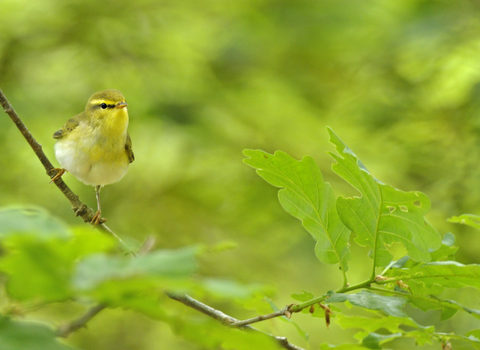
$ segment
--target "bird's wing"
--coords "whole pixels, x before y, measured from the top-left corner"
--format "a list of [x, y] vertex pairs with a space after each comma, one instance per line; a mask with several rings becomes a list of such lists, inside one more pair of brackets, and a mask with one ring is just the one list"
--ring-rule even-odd
[[126, 137], [126, 142], [125, 147], [130, 164], [131, 163], [135, 160], [134, 155], [132, 148], [132, 142], [130, 137], [128, 133], [128, 131]]
[[84, 112], [81, 113], [69, 119], [62, 128], [58, 130], [53, 134], [53, 138], [56, 139], [60, 139], [67, 135], [76, 128], [79, 124]]

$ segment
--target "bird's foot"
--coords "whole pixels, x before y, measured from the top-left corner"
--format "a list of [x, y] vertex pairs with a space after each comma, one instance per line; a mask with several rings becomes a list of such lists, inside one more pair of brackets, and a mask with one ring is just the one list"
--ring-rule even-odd
[[50, 184], [57, 180], [58, 179], [62, 177], [62, 176], [66, 171], [65, 169], [61, 168], [54, 168], [49, 171], [49, 173], [57, 172], [56, 173], [51, 179]]
[[93, 226], [94, 227], [95, 227], [99, 224], [101, 224], [107, 221], [107, 219], [101, 217], [101, 210], [97, 210], [97, 211], [90, 222]]

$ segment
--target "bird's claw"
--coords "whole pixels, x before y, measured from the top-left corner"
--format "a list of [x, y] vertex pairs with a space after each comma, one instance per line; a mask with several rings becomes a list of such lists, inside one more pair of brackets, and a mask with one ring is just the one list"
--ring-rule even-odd
[[108, 220], [106, 219], [101, 217], [101, 212], [99, 209], [95, 214], [90, 222], [93, 226], [94, 227], [95, 227], [100, 224], [102, 224]]
[[51, 172], [56, 171], [56, 172], [55, 176], [51, 178], [50, 184], [57, 180], [58, 179], [62, 177], [62, 176], [66, 171], [65, 169], [61, 168], [55, 168], [48, 171]]

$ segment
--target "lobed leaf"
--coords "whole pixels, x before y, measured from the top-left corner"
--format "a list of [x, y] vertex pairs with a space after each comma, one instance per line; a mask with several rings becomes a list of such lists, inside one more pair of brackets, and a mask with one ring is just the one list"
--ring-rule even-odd
[[383, 311], [389, 315], [403, 318], [407, 316], [401, 311], [407, 300], [405, 298], [401, 298], [389, 296], [384, 296], [363, 290], [361, 292], [354, 294], [345, 294], [332, 292], [328, 292], [329, 296], [325, 301], [329, 303], [350, 301], [349, 302], [356, 306], [372, 310], [379, 310]]
[[301, 220], [304, 227], [316, 241], [315, 254], [321, 262], [329, 264], [339, 263], [343, 271], [347, 271], [350, 258], [350, 251], [348, 247], [350, 232], [342, 222], [336, 211], [334, 193], [329, 183], [325, 183], [319, 168], [312, 158], [307, 156], [300, 161], [294, 159], [286, 153], [277, 150], [274, 155], [259, 150], [244, 150], [244, 155], [248, 157], [244, 162], [257, 169], [256, 172], [265, 180], [272, 185], [280, 188], [278, 195], [282, 207], [291, 215]]
[[356, 234], [355, 242], [360, 245], [370, 247], [373, 252], [375, 266], [386, 266], [392, 261], [392, 256], [388, 250], [388, 246], [394, 243], [400, 243], [404, 245], [410, 257], [417, 261], [427, 262], [431, 261], [430, 249], [439, 249], [441, 242], [439, 234], [426, 220], [423, 216], [430, 210], [430, 202], [427, 196], [420, 192], [404, 192], [382, 183], [375, 179], [357, 157], [329, 127], [330, 140], [336, 147], [338, 154], [329, 153], [338, 162], [334, 164], [331, 169], [360, 192], [361, 197], [345, 198], [340, 196], [337, 200], [337, 212], [341, 219], [350, 230]]
[[417, 324], [414, 320], [408, 317], [401, 317], [393, 316], [374, 318], [370, 318], [359, 316], [346, 316], [340, 313], [337, 316], [336, 323], [341, 327], [345, 329], [348, 328], [358, 328], [369, 332], [373, 332], [383, 328], [392, 333], [402, 332], [401, 326], [406, 326], [416, 328], [424, 328]]
[[[455, 288], [472, 287], [480, 289], [480, 265], [474, 264], [466, 265], [453, 261], [440, 261], [414, 266], [409, 269], [392, 269], [387, 275], [398, 278], [409, 284], [414, 283], [420, 283], [427, 293], [431, 293], [429, 289], [438, 286], [449, 288]], [[421, 293], [421, 289], [417, 289], [417, 293]]]
[[370, 349], [381, 349], [383, 344], [384, 344], [402, 336], [404, 334], [400, 333], [390, 334], [386, 335], [375, 333], [370, 333], [369, 335], [365, 337], [362, 341], [362, 345]]

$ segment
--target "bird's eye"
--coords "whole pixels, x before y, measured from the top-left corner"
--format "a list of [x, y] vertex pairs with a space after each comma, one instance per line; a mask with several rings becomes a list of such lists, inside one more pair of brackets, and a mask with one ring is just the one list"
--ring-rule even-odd
[[105, 103], [103, 103], [100, 105], [102, 109], [106, 109], [107, 108], [107, 104]]

